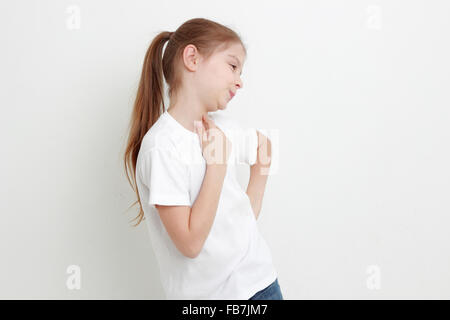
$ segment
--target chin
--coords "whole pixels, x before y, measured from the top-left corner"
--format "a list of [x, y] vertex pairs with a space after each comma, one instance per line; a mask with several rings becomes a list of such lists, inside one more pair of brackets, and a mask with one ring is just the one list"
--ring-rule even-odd
[[217, 109], [218, 110], [222, 110], [226, 109], [227, 105], [228, 104], [221, 105], [223, 104], [218, 104]]

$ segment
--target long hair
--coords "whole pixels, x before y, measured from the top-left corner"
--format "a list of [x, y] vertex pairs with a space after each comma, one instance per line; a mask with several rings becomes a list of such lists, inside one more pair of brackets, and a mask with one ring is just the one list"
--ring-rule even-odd
[[[246, 47], [237, 33], [226, 26], [204, 18], [195, 18], [184, 22], [175, 32], [161, 31], [152, 41], [145, 55], [140, 79], [128, 129], [129, 134], [124, 155], [124, 164], [126, 177], [137, 196], [137, 200], [129, 208], [139, 202], [139, 214], [134, 220], [139, 219], [135, 227], [145, 218], [136, 182], [136, 167], [137, 159], [143, 137], [165, 110], [164, 102], [163, 75], [169, 88], [168, 93], [169, 99], [181, 88], [181, 74], [180, 65], [184, 48], [189, 44], [194, 45], [202, 57], [206, 60], [218, 49], [234, 43], [240, 43], [246, 53]], [[163, 48], [167, 41], [167, 45], [163, 53]], [[130, 180], [130, 172], [133, 181]]]

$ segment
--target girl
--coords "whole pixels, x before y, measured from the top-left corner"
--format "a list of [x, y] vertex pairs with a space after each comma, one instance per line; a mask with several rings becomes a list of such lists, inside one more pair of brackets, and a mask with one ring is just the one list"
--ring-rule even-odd
[[[129, 181], [136, 193], [140, 207], [138, 224], [145, 218], [148, 226], [152, 244], [159, 267], [163, 288], [168, 299], [283, 299], [269, 248], [258, 230], [256, 220], [260, 210], [270, 161], [260, 161], [264, 156], [263, 151], [270, 153], [270, 141], [255, 129], [244, 130], [221, 112], [242, 85], [241, 74], [246, 55], [246, 48], [237, 34], [227, 27], [207, 19], [190, 19], [173, 32], [161, 32], [152, 42], [146, 54], [130, 125], [130, 131], [125, 156], [125, 170]], [[246, 193], [237, 181], [233, 160], [246, 163], [251, 166], [249, 183]], [[163, 74], [169, 87], [170, 106], [165, 110], [163, 96]], [[128, 175], [128, 167], [132, 171], [133, 185]], [[163, 47], [167, 40], [167, 45], [163, 55]]]

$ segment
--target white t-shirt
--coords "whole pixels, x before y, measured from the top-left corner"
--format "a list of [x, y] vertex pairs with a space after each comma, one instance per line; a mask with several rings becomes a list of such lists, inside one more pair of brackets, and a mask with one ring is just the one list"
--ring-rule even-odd
[[209, 234], [199, 255], [193, 259], [185, 256], [178, 250], [167, 232], [154, 204], [192, 206], [196, 199], [202, 184], [206, 168], [206, 162], [203, 158], [198, 135], [183, 126], [165, 111], [144, 136], [137, 159], [136, 176], [138, 190], [155, 255], [158, 261], [161, 280], [167, 299], [222, 300], [235, 299], [246, 300], [272, 283], [277, 277], [270, 250], [258, 229], [256, 219], [248, 197], [236, 178], [236, 163], [255, 164], [257, 149], [257, 136], [255, 128], [242, 129], [237, 123], [220, 111], [210, 112], [209, 116], [224, 133], [232, 145], [227, 170], [214, 221]]

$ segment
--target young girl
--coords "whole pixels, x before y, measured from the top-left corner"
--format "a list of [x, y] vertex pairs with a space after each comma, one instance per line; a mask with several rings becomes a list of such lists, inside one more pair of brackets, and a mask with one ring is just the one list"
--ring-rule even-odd
[[[246, 57], [246, 48], [237, 34], [228, 28], [210, 20], [198, 18], [189, 20], [183, 24], [174, 32], [161, 32], [152, 42], [146, 54], [131, 121], [129, 138], [125, 154], [125, 169], [129, 183], [128, 168], [132, 170], [133, 188], [136, 192], [140, 208], [138, 225], [145, 218], [148, 226], [152, 244], [158, 262], [163, 287], [168, 299], [283, 299], [269, 248], [258, 230], [256, 220], [260, 210], [270, 162], [262, 162], [263, 150], [270, 152], [270, 141], [255, 129], [244, 130], [221, 111], [243, 85], [241, 79], [242, 68]], [[249, 185], [245, 193], [236, 179], [235, 164], [238, 160], [251, 166]], [[165, 111], [163, 95], [163, 74], [169, 87], [170, 106]], [[167, 41], [167, 45], [163, 55], [163, 47]]]

